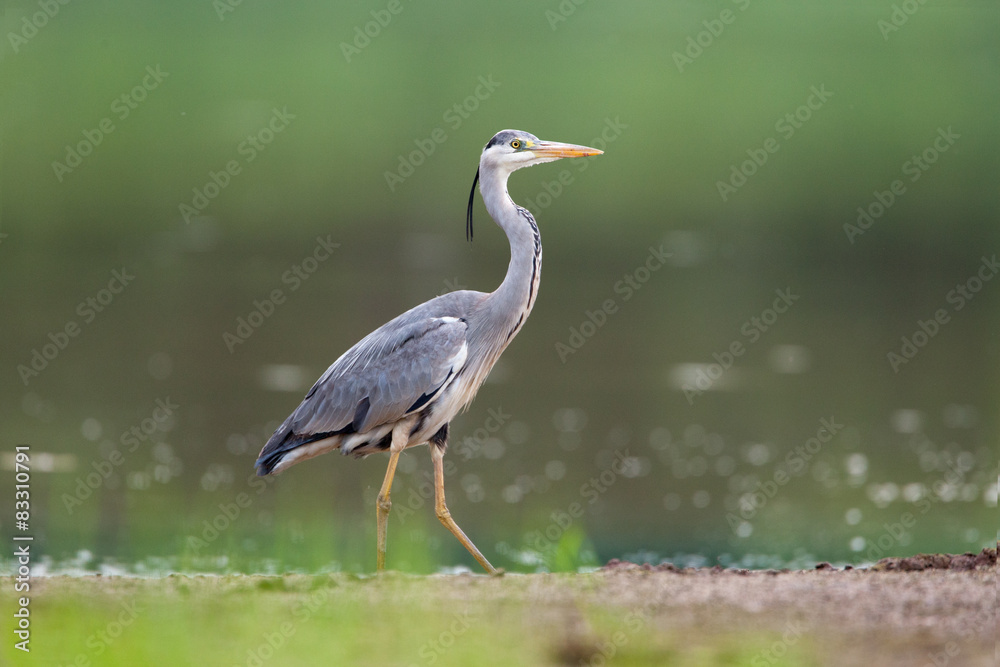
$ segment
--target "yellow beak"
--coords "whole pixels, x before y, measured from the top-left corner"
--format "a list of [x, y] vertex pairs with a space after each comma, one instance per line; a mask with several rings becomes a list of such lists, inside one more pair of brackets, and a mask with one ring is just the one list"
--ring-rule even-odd
[[585, 157], [599, 155], [604, 152], [597, 149], [584, 146], [564, 143], [543, 141], [528, 147], [528, 149], [540, 157], [563, 158]]

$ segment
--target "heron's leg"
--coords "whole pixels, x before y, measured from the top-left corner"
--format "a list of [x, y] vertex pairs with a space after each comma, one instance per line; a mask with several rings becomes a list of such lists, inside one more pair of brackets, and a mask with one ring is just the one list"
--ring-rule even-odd
[[392, 442], [390, 448], [390, 457], [386, 474], [380, 491], [377, 498], [377, 571], [384, 571], [386, 545], [387, 525], [389, 512], [391, 508], [390, 491], [398, 460], [400, 454], [407, 444], [410, 426], [408, 422], [402, 425], [397, 425], [392, 432]]
[[500, 575], [504, 571], [494, 568], [456, 523], [451, 516], [450, 512], [446, 505], [444, 491], [443, 457], [445, 452], [444, 448], [432, 442], [430, 446], [434, 469], [435, 487], [435, 501], [436, 514], [439, 519], [490, 575]]

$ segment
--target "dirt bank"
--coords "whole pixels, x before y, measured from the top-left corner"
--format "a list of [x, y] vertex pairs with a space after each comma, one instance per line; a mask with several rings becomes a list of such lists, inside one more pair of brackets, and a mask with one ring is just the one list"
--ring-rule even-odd
[[[22, 664], [263, 664], [263, 655], [275, 655], [268, 664], [297, 665], [327, 664], [364, 665], [607, 665], [799, 667], [804, 665], [906, 667], [986, 666], [994, 664], [998, 573], [995, 548], [978, 554], [918, 556], [885, 560], [868, 569], [837, 569], [825, 563], [809, 571], [755, 571], [639, 565], [614, 561], [592, 574], [509, 574], [499, 578], [476, 574], [417, 576], [391, 572], [376, 577], [345, 574], [265, 576], [74, 577], [56, 576], [33, 578], [30, 592], [34, 649], [28, 662], [8, 644], [0, 646], [0, 663]], [[0, 607], [13, 609], [13, 578], [0, 578]]]
[[752, 571], [715, 568], [681, 569], [669, 564], [654, 566], [612, 561], [603, 568], [605, 596], [624, 606], [645, 606], [653, 611], [660, 626], [697, 632], [782, 631], [783, 639], [758, 657], [757, 665], [785, 664], [780, 657], [801, 641], [810, 642], [821, 665], [995, 665], [995, 643], [1000, 627], [997, 614], [998, 590], [997, 549], [986, 549], [978, 554], [924, 554], [903, 558], [887, 558], [866, 569], [838, 569], [824, 563], [809, 571]]

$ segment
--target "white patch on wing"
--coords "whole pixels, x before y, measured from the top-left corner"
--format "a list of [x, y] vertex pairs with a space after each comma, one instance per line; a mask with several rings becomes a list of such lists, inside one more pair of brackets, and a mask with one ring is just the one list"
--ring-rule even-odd
[[463, 342], [462, 346], [458, 351], [449, 361], [451, 365], [452, 373], [457, 374], [460, 369], [464, 366], [468, 356], [468, 346], [467, 342]]

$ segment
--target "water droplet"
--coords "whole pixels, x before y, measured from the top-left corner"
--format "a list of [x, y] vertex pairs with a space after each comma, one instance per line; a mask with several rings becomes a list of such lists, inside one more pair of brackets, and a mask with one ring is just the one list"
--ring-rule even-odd
[[564, 408], [556, 410], [553, 414], [553, 423], [557, 431], [564, 432], [577, 432], [582, 431], [587, 421], [586, 413], [581, 408]]
[[721, 453], [725, 447], [725, 442], [722, 436], [716, 433], [710, 433], [706, 435], [703, 448], [706, 455], [711, 456], [715, 456]]
[[166, 465], [161, 464], [155, 466], [153, 475], [155, 480], [160, 483], [168, 483], [171, 477], [170, 468]]
[[866, 476], [868, 468], [868, 459], [864, 454], [858, 453], [853, 453], [846, 458], [845, 467], [849, 475], [853, 477], [862, 477]]
[[768, 361], [771, 368], [775, 373], [786, 374], [799, 374], [807, 372], [811, 365], [810, 351], [805, 347], [800, 345], [782, 344], [773, 346], [768, 353]]
[[657, 427], [652, 429], [649, 435], [649, 444], [654, 449], [660, 451], [668, 449], [671, 443], [671, 432], [665, 427]]
[[545, 474], [551, 481], [559, 481], [565, 476], [566, 470], [566, 466], [562, 461], [556, 460], [551, 460], [545, 466]]
[[258, 374], [258, 379], [261, 387], [267, 390], [283, 392], [300, 392], [311, 386], [312, 376], [302, 366], [287, 364], [267, 364], [260, 367]]
[[508, 503], [517, 503], [521, 501], [523, 494], [520, 488], [515, 485], [508, 485], [503, 490], [501, 495], [504, 501]]
[[164, 380], [170, 377], [173, 371], [173, 361], [169, 354], [163, 351], [152, 354], [147, 361], [147, 370], [152, 378], [158, 380]]
[[231, 434], [226, 441], [226, 447], [228, 451], [234, 455], [239, 456], [247, 453], [249, 449], [249, 444], [246, 437], [240, 434]]
[[483, 456], [488, 459], [492, 460], [496, 460], [502, 457], [505, 452], [505, 446], [503, 441], [498, 438], [488, 438], [483, 444]]
[[892, 413], [890, 420], [893, 428], [896, 432], [906, 434], [916, 433], [922, 430], [924, 419], [922, 412], [915, 409], [898, 409]]
[[416, 456], [400, 456], [397, 466], [398, 471], [403, 474], [411, 474], [418, 469], [418, 462]]
[[993, 483], [984, 490], [983, 499], [984, 504], [988, 507], [998, 507], [998, 483]]
[[902, 489], [901, 494], [903, 499], [907, 502], [913, 503], [923, 498], [926, 493], [926, 487], [921, 483], [907, 483]]
[[957, 429], [970, 429], [975, 427], [979, 423], [978, 412], [974, 406], [968, 405], [949, 404], [944, 408], [943, 415], [943, 421], [947, 427]]
[[722, 456], [717, 459], [716, 460], [714, 465], [715, 473], [720, 476], [728, 476], [734, 472], [736, 465], [735, 459], [729, 456]]
[[958, 497], [958, 487], [953, 484], [943, 483], [936, 486], [935, 490], [938, 497], [944, 502], [952, 502]]
[[869, 498], [878, 508], [885, 508], [899, 497], [900, 493], [899, 487], [894, 483], [889, 482], [881, 484], [870, 484], [866, 490]]
[[764, 443], [752, 443], [747, 448], [744, 455], [747, 461], [753, 465], [758, 466], [764, 465], [770, 460], [771, 456], [770, 448]]
[[83, 421], [81, 428], [81, 432], [84, 438], [91, 441], [96, 441], [102, 436], [102, 427], [99, 421], [95, 418], [89, 417]]
[[155, 460], [161, 463], [168, 463], [173, 457], [173, 451], [170, 445], [164, 442], [159, 442], [153, 448], [153, 455]]
[[979, 495], [979, 487], [974, 483], [967, 483], [962, 486], [959, 496], [962, 502], [973, 502]]
[[524, 496], [533, 489], [534, 485], [532, 477], [529, 475], [523, 474], [516, 477], [514, 483], [521, 491]]

